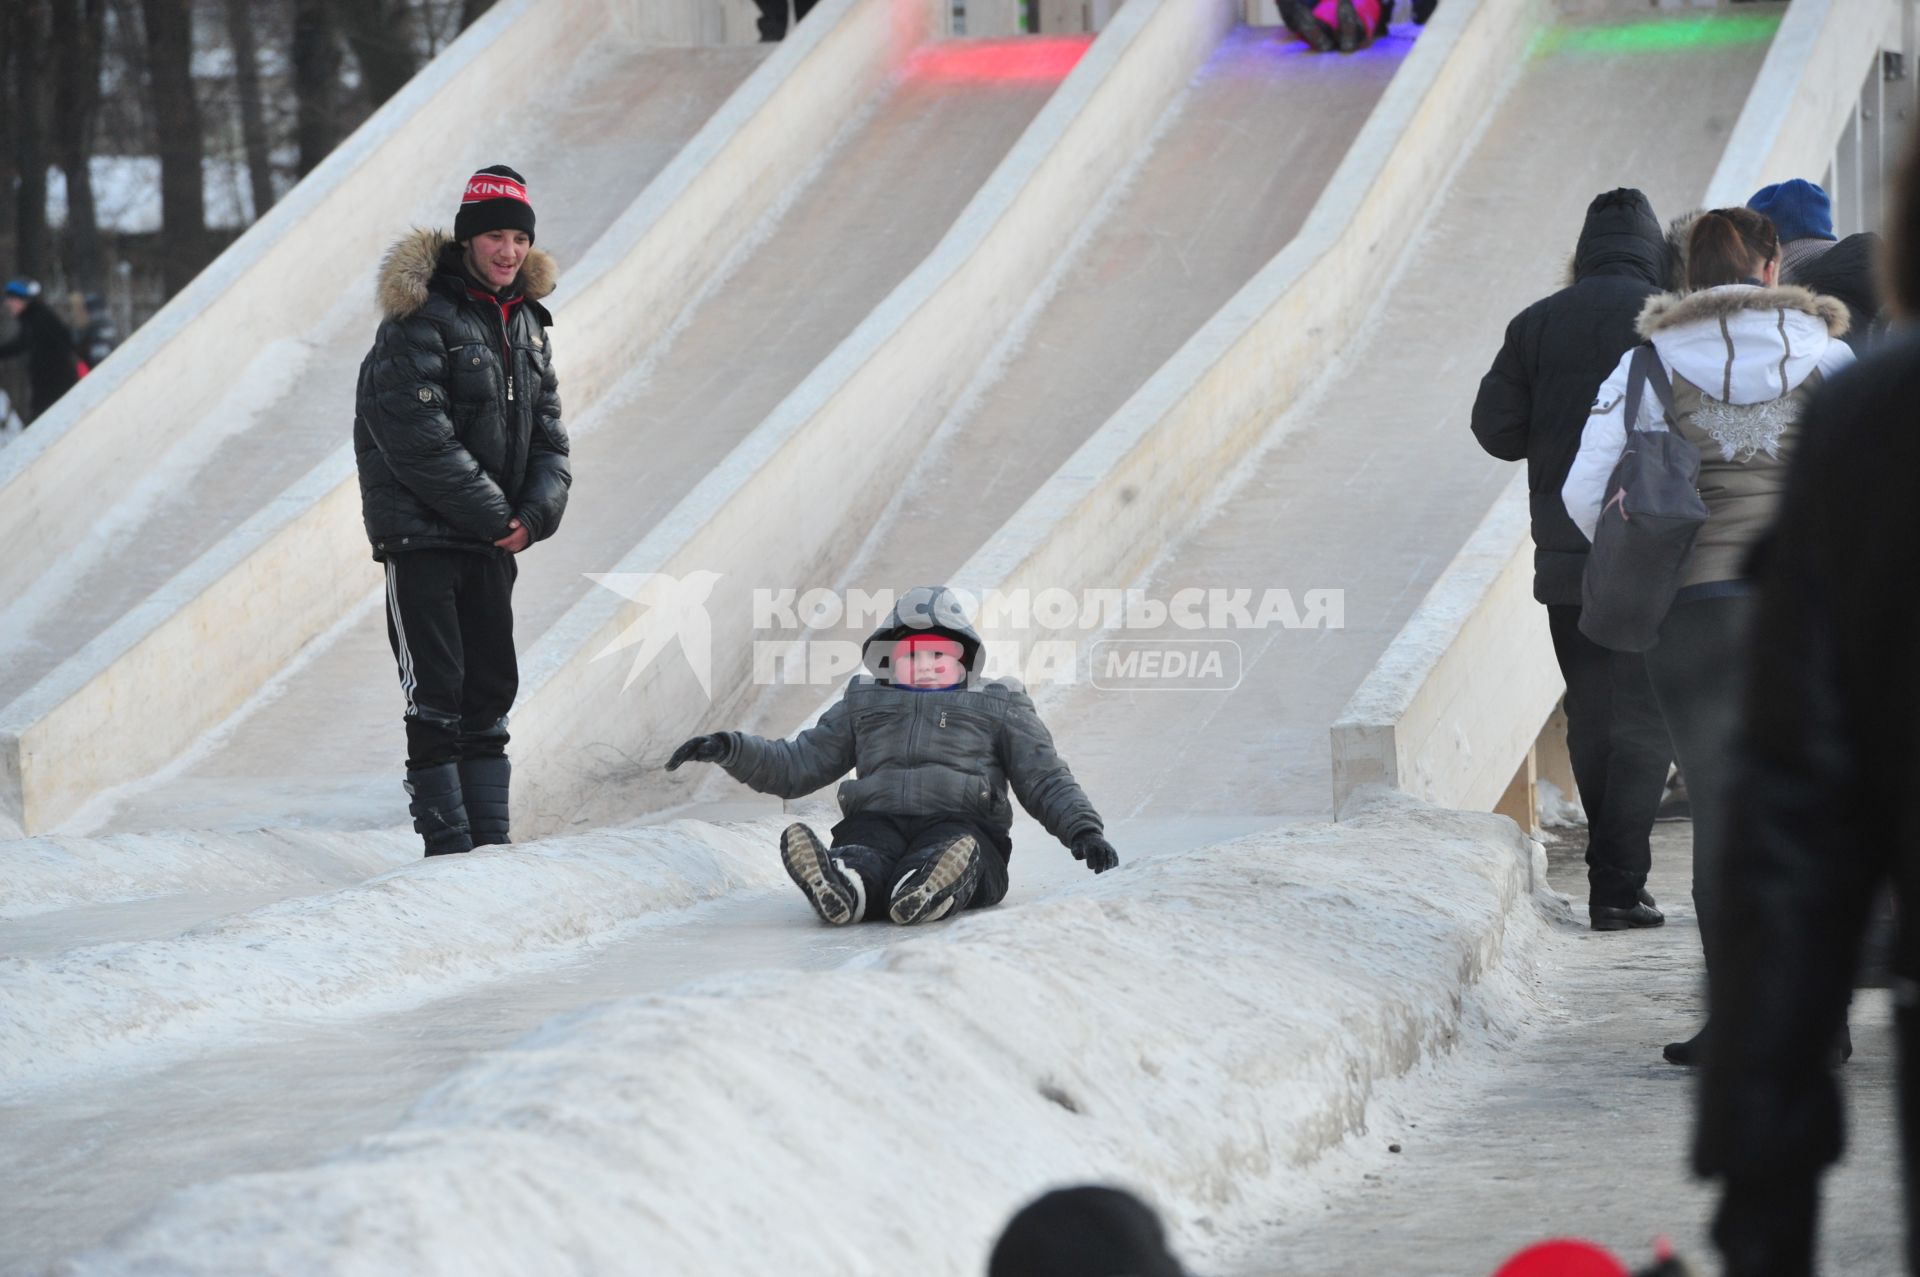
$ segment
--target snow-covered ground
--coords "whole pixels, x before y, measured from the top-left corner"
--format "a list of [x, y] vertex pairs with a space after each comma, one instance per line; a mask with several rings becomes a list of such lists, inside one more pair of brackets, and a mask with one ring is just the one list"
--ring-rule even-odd
[[[1518, 1008], [1526, 989], [1513, 970], [1540, 929], [1532, 889], [1537, 849], [1500, 818], [1392, 806], [1344, 826], [1305, 826], [1139, 863], [925, 933], [861, 927], [872, 946], [827, 971], [752, 970], [588, 1005], [469, 1060], [381, 1129], [298, 1168], [217, 1178], [163, 1198], [135, 1225], [61, 1266], [60, 1272], [314, 1272], [507, 1273], [619, 1271], [644, 1254], [648, 1273], [785, 1273], [972, 1273], [1010, 1210], [1046, 1185], [1095, 1177], [1148, 1186], [1190, 1248], [1258, 1228], [1278, 1201], [1311, 1188], [1313, 1159], [1365, 1124], [1374, 1086], [1457, 1044], [1465, 1001]], [[151, 946], [88, 952], [8, 970], [0, 1020], [10, 1062], [32, 1045], [0, 1118], [10, 1122], [109, 1054], [121, 1088], [181, 1051], [213, 1052], [261, 1020], [374, 1015], [442, 991], [467, 968], [538, 965], [558, 948], [603, 943], [621, 924], [729, 878], [749, 893], [778, 872], [764, 828], [721, 831], [691, 823], [413, 866], [289, 906], [276, 905]], [[366, 947], [315, 944], [321, 928], [349, 921]], [[823, 1226], [823, 1199], [856, 1216], [858, 1225]], [[281, 1058], [287, 1086], [317, 1085], [294, 1058]], [[176, 1051], [101, 1050], [164, 1035]], [[832, 937], [795, 909], [785, 924]]]

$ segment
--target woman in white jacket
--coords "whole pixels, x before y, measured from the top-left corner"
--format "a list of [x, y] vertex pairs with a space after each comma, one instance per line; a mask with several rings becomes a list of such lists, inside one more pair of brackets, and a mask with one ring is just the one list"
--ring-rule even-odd
[[[1687, 293], [1651, 297], [1641, 315], [1638, 331], [1653, 347], [1673, 382], [1675, 430], [1698, 447], [1701, 458], [1699, 491], [1710, 513], [1693, 546], [1679, 592], [1646, 663], [1693, 802], [1693, 894], [1707, 962], [1713, 963], [1718, 919], [1715, 886], [1732, 752], [1739, 723], [1744, 649], [1752, 605], [1746, 558], [1774, 518], [1804, 403], [1823, 379], [1854, 360], [1842, 340], [1849, 317], [1843, 302], [1777, 283], [1780, 249], [1772, 223], [1753, 211], [1737, 207], [1701, 214], [1688, 236]], [[1591, 541], [1602, 513], [1605, 485], [1626, 444], [1625, 401], [1631, 350], [1600, 388], [1561, 496], [1572, 520]], [[1649, 387], [1641, 396], [1639, 429], [1666, 429], [1658, 399]], [[1705, 1038], [1699, 1033], [1664, 1050], [1673, 1063], [1696, 1064]]]

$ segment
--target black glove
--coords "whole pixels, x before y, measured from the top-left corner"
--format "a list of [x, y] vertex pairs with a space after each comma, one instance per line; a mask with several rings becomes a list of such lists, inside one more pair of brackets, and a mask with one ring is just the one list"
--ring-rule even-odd
[[1119, 863], [1117, 852], [1100, 831], [1085, 831], [1074, 838], [1071, 848], [1074, 858], [1085, 862], [1092, 872], [1099, 874], [1116, 867]]
[[710, 734], [691, 738], [676, 748], [665, 766], [667, 771], [674, 771], [687, 761], [717, 762], [727, 754], [727, 742], [724, 734]]

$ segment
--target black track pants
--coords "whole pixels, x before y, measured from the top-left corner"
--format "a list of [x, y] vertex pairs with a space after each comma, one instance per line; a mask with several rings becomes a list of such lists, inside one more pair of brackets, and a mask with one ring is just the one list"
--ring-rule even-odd
[[507, 716], [519, 688], [510, 597], [518, 570], [513, 556], [429, 548], [392, 554], [387, 559], [387, 628], [406, 702], [405, 715], [409, 771], [467, 758], [502, 756], [508, 740]]
[[1006, 856], [983, 830], [962, 818], [938, 815], [925, 818], [898, 817], [875, 813], [863, 813], [842, 820], [832, 828], [832, 848], [845, 866], [860, 876], [865, 886], [868, 918], [884, 918], [896, 886], [923, 866], [953, 839], [970, 834], [980, 843], [981, 871], [971, 898], [960, 903], [960, 909], [983, 908], [998, 904], [1006, 895], [1009, 880]]

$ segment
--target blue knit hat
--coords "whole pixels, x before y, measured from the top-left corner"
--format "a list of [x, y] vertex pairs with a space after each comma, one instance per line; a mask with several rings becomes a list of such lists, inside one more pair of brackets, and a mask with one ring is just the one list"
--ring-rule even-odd
[[1782, 243], [1807, 238], [1834, 240], [1830, 197], [1822, 187], [1801, 178], [1764, 187], [1750, 198], [1746, 206], [1772, 220]]

